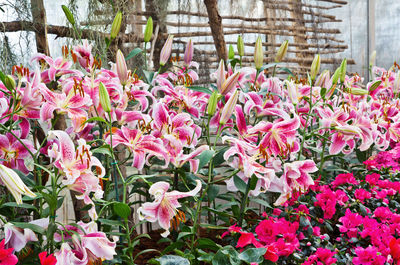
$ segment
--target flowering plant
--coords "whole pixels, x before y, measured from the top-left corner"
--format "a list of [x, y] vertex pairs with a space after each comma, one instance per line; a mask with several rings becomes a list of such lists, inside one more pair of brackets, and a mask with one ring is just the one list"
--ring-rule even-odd
[[[380, 264], [397, 262], [400, 256], [397, 235], [396, 197], [399, 185], [395, 175], [398, 169], [400, 127], [399, 112], [399, 75], [394, 67], [388, 70], [373, 68], [375, 78], [364, 87], [362, 77], [346, 75], [346, 59], [331, 77], [329, 71], [320, 72], [320, 55], [315, 57], [306, 79], [300, 79], [279, 65], [287, 49], [287, 41], [279, 50], [275, 63], [263, 65], [262, 39], [257, 40], [255, 52], [255, 67], [242, 67], [241, 58], [221, 61], [216, 72], [211, 74], [216, 82], [204, 87], [196, 86], [198, 65], [193, 60], [194, 42], [188, 41], [183, 62], [169, 61], [174, 39], [170, 36], [161, 52], [159, 71], [144, 71], [140, 76], [128, 68], [123, 53], [117, 50], [115, 64], [105, 69], [87, 41], [72, 47], [63, 47], [63, 55], [57, 59], [39, 53], [32, 58], [32, 69], [15, 65], [9, 75], [0, 72], [0, 215], [5, 239], [0, 244], [0, 261], [10, 264], [87, 264], [135, 264], [139, 258], [151, 252], [150, 263], [171, 264], [255, 264], [282, 263], [327, 264], [352, 262], [356, 264]], [[141, 229], [154, 223], [158, 234], [160, 247], [141, 249], [144, 240], [154, 239]], [[72, 197], [75, 216], [60, 216], [68, 203], [68, 192]], [[114, 38], [121, 22], [120, 12], [112, 28]], [[276, 76], [276, 70], [285, 70], [289, 75], [283, 80]], [[225, 229], [229, 231], [218, 237], [214, 236]], [[261, 208], [266, 211], [261, 217], [258, 213]]]

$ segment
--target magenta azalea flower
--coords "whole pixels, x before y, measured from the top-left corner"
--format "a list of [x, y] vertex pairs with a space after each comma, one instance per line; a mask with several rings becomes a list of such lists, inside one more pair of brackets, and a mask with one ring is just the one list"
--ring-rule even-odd
[[[168, 192], [169, 187], [170, 187], [169, 183], [161, 181], [154, 184], [149, 188], [149, 193], [155, 197], [154, 202], [147, 202], [142, 205], [138, 210], [139, 218], [141, 220], [145, 219], [150, 222], [154, 222], [158, 221], [159, 225], [166, 230], [161, 236], [165, 237], [169, 235], [169, 229], [171, 226], [171, 221], [178, 213], [180, 216], [180, 212], [176, 209], [181, 206], [177, 199], [194, 196], [199, 192], [202, 186], [200, 180], [196, 180], [196, 186], [193, 190], [188, 192], [184, 192], [174, 191]], [[181, 216], [177, 217], [181, 219]]]

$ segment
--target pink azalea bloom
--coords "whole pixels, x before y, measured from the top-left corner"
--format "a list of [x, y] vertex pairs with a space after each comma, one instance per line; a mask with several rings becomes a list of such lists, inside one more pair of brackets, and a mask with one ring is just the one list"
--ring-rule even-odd
[[370, 246], [366, 248], [365, 249], [361, 247], [357, 247], [355, 250], [357, 257], [354, 257], [352, 261], [354, 265], [381, 265], [385, 264], [386, 260], [386, 258], [378, 253], [378, 249], [376, 247]]
[[[138, 168], [136, 169], [142, 170], [145, 163], [151, 156], [155, 156], [165, 161], [165, 166], [167, 166], [170, 160], [165, 149], [161, 140], [151, 135], [143, 135], [142, 131], [135, 129], [130, 129], [124, 126], [122, 128], [115, 131], [112, 136], [112, 141], [113, 148], [118, 145], [122, 144], [128, 147], [133, 153], [133, 162], [132, 166]], [[111, 142], [110, 135], [107, 135], [106, 141], [109, 145]]]
[[139, 218], [141, 220], [145, 219], [150, 222], [154, 222], [158, 221], [159, 225], [166, 230], [161, 236], [165, 237], [169, 235], [169, 229], [171, 226], [171, 220], [176, 216], [178, 212], [177, 208], [181, 206], [177, 199], [195, 196], [200, 190], [202, 186], [200, 181], [196, 179], [196, 186], [193, 190], [188, 192], [184, 192], [174, 191], [168, 192], [169, 187], [170, 187], [169, 183], [161, 181], [156, 183], [151, 186], [149, 190], [149, 194], [153, 195], [155, 198], [154, 202], [147, 202], [142, 205], [138, 210]]
[[56, 265], [57, 261], [57, 260], [54, 255], [55, 254], [51, 254], [47, 255], [47, 252], [42, 252], [38, 254], [40, 261], [41, 265]]
[[13, 248], [5, 248], [5, 240], [3, 239], [0, 243], [0, 264], [9, 265], [14, 265], [18, 263], [18, 257], [13, 254], [14, 250]]

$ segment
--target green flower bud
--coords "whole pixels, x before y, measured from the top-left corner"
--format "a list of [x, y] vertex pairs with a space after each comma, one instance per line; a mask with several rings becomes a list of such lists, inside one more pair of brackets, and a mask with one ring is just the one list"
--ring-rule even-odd
[[262, 67], [263, 63], [263, 56], [264, 58], [263, 50], [262, 41], [260, 36], [259, 36], [256, 41], [254, 55], [254, 60], [256, 69], [258, 70]]
[[111, 112], [111, 104], [109, 94], [106, 88], [102, 82], [100, 82], [99, 85], [99, 97], [100, 103], [104, 111], [108, 113]]
[[342, 84], [345, 80], [346, 73], [347, 67], [347, 60], [348, 59], [344, 58], [340, 66], [340, 80]]
[[316, 54], [314, 58], [311, 67], [310, 74], [311, 80], [313, 80], [314, 81], [316, 77], [320, 70], [321, 59], [319, 54]]
[[72, 13], [67, 6], [63, 5], [62, 4], [62, 8], [65, 15], [67, 19], [73, 26], [75, 25], [75, 21], [74, 17]]
[[350, 92], [349, 93], [353, 95], [367, 95], [368, 93], [368, 91], [364, 89], [355, 87], [354, 88], [350, 88]]
[[149, 17], [147, 21], [147, 22], [144, 33], [144, 42], [149, 42], [151, 39], [153, 32], [153, 22], [152, 17]]
[[235, 55], [233, 46], [231, 44], [229, 45], [229, 49], [228, 56], [229, 60], [233, 60]]
[[14, 79], [11, 75], [6, 75], [4, 79], [4, 85], [10, 90], [12, 90], [16, 88], [16, 83]]
[[283, 58], [284, 58], [286, 54], [288, 49], [288, 45], [289, 41], [287, 40], [285, 40], [281, 45], [277, 53], [275, 58], [275, 62], [281, 62]]
[[339, 79], [341, 71], [340, 68], [341, 67], [337, 68], [333, 76], [332, 77], [332, 85], [336, 85]]
[[117, 36], [120, 30], [122, 21], [122, 13], [120, 10], [116, 15], [112, 24], [110, 35], [111, 40], [112, 39], [115, 39]]
[[207, 109], [207, 113], [209, 116], [213, 116], [215, 114], [216, 108], [218, 101], [219, 96], [217, 91], [214, 90], [214, 91], [210, 97], [208, 103]]
[[238, 55], [242, 57], [244, 56], [244, 43], [243, 39], [241, 35], [239, 35], [237, 41], [237, 45]]

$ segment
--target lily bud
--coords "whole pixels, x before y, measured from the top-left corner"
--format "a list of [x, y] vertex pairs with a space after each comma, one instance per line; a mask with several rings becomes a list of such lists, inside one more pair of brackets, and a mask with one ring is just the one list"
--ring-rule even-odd
[[344, 125], [342, 126], [338, 126], [334, 127], [334, 129], [344, 134], [349, 135], [360, 135], [361, 133], [360, 129], [354, 126], [350, 125]]
[[217, 70], [217, 87], [220, 92], [221, 92], [222, 86], [226, 79], [225, 74], [225, 65], [223, 60], [221, 60], [219, 64], [219, 66]]
[[222, 125], [226, 124], [226, 123], [232, 115], [236, 105], [238, 99], [239, 93], [239, 92], [237, 89], [231, 96], [227, 102], [222, 110], [221, 114], [220, 121], [219, 123]]
[[275, 58], [275, 62], [281, 62], [283, 58], [284, 58], [286, 54], [288, 49], [288, 45], [289, 41], [287, 40], [285, 40], [281, 45], [277, 53]]
[[368, 93], [368, 91], [364, 89], [355, 87], [354, 88], [350, 88], [350, 89], [349, 93], [353, 95], [367, 95]]
[[237, 45], [238, 55], [242, 57], [244, 56], [244, 43], [243, 39], [241, 35], [239, 35], [237, 41]]
[[14, 79], [11, 75], [6, 75], [5, 78], [4, 82], [5, 81], [4, 85], [5, 85], [7, 89], [12, 90], [16, 88], [16, 84]]
[[332, 85], [336, 85], [339, 79], [341, 71], [340, 68], [341, 67], [337, 68], [332, 78]]
[[169, 35], [168, 38], [165, 43], [161, 51], [160, 58], [160, 65], [163, 66], [167, 63], [171, 53], [172, 47], [173, 37], [174, 37], [173, 35]]
[[375, 50], [371, 53], [370, 58], [369, 64], [372, 68], [373, 65], [375, 65], [376, 55], [376, 50]]
[[234, 51], [234, 49], [232, 45], [231, 44], [229, 45], [228, 58], [229, 60], [233, 60], [234, 58], [234, 54], [235, 56]]
[[74, 17], [72, 13], [67, 6], [63, 5], [61, 6], [65, 15], [67, 19], [71, 24], [72, 25], [74, 26], [75, 25], [75, 21]]
[[393, 93], [396, 94], [400, 91], [400, 72], [399, 70], [396, 74], [396, 75], [393, 86]]
[[147, 21], [147, 22], [144, 33], [144, 42], [146, 42], [146, 43], [150, 41], [153, 33], [153, 22], [152, 17], [149, 17]]
[[263, 63], [263, 56], [264, 58], [262, 43], [261, 37], [259, 36], [256, 41], [254, 55], [254, 60], [256, 69], [258, 70], [262, 67]]
[[235, 88], [240, 74], [240, 72], [237, 72], [232, 75], [227, 79], [225, 81], [222, 85], [220, 92], [222, 95], [226, 95], [228, 93], [234, 88]]
[[189, 65], [191, 62], [193, 58], [194, 49], [192, 39], [189, 39], [188, 43], [187, 43], [184, 55], [184, 63], [187, 65]]
[[111, 40], [112, 39], [115, 39], [117, 36], [120, 30], [121, 25], [122, 21], [122, 13], [120, 10], [116, 15], [112, 24], [110, 35]]
[[24, 195], [28, 196], [32, 198], [35, 198], [36, 196], [24, 183], [15, 171], [5, 166], [0, 164], [0, 179], [10, 192], [11, 194], [15, 199], [17, 204], [21, 204], [23, 203], [22, 199], [22, 195]]
[[312, 63], [311, 68], [310, 74], [311, 80], [315, 80], [316, 77], [320, 70], [320, 65], [321, 61], [320, 56], [318, 53], [314, 58]]
[[381, 80], [377, 80], [377, 81], [372, 82], [368, 84], [367, 83], [368, 90], [370, 94], [378, 88], [382, 82]]
[[348, 59], [344, 58], [340, 66], [340, 79], [341, 83], [344, 83], [346, 74], [347, 66], [347, 60]]
[[314, 85], [316, 86], [323, 87], [327, 88], [327, 85], [330, 80], [330, 74], [329, 70], [324, 70], [318, 77], [316, 80]]
[[214, 90], [212, 94], [209, 99], [207, 109], [207, 113], [209, 116], [213, 116], [215, 114], [216, 108], [218, 101], [219, 96], [217, 91]]
[[129, 77], [126, 63], [123, 53], [119, 50], [117, 51], [116, 60], [116, 66], [117, 72], [120, 82], [123, 86], [126, 85], [127, 82]]
[[298, 96], [296, 84], [292, 81], [285, 80], [285, 83], [287, 87], [288, 91], [288, 96], [293, 105], [297, 105], [299, 101], [298, 100]]
[[104, 111], [108, 113], [111, 112], [111, 104], [109, 94], [106, 88], [102, 82], [100, 82], [99, 87], [99, 97], [100, 103]]

